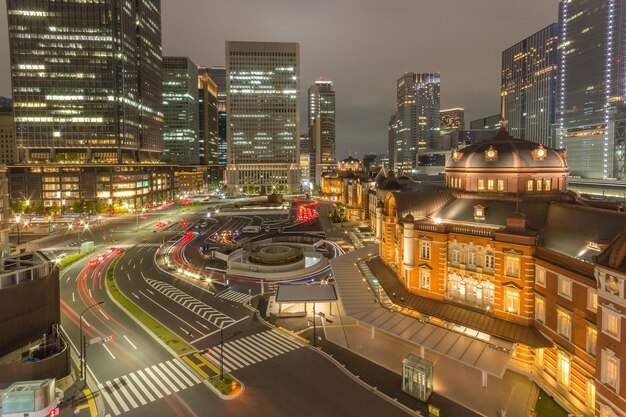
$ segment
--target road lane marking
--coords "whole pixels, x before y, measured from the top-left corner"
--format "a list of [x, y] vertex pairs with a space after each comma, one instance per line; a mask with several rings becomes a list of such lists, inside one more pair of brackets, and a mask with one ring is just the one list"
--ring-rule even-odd
[[210, 330], [209, 327], [208, 327], [200, 322], [196, 320], [197, 323], [201, 326], [208, 330]]
[[166, 395], [170, 395], [173, 393], [163, 384], [162, 384], [158, 377], [152, 372], [150, 368], [145, 368], [144, 370], [146, 373], [148, 375], [154, 380], [165, 394]]
[[110, 320], [110, 319], [103, 310], [99, 309], [99, 310], [104, 317], [108, 320]]
[[164, 375], [157, 365], [153, 365], [151, 368], [164, 380], [166, 384], [170, 386], [173, 390], [174, 392], [178, 392], [179, 388]]
[[200, 334], [204, 334], [198, 329], [182, 319], [177, 315], [171, 311], [161, 305], [160, 304], [149, 297], [141, 291], [138, 292], [143, 295], [147, 299], [163, 309], [182, 322], [196, 331]]
[[182, 372], [175, 364], [178, 361], [175, 359], [168, 361], [164, 363], [190, 387], [191, 387], [197, 383], [191, 380], [185, 375]]
[[108, 391], [106, 389], [102, 384], [98, 384], [98, 388], [100, 389], [100, 392], [105, 399], [111, 409], [115, 415], [119, 415], [121, 413], [112, 399], [109, 395]]
[[75, 292], [72, 292], [72, 301], [75, 302]]
[[107, 344], [104, 344], [102, 345], [105, 349], [111, 356], [115, 361], [116, 358], [109, 349], [106, 345]]
[[177, 383], [180, 388], [181, 389], [185, 389], [188, 387], [167, 367], [164, 363], [160, 363], [158, 366], [162, 368], [165, 373], [169, 375], [169, 378], [173, 379], [174, 382]]
[[140, 388], [145, 396], [149, 398], [147, 399], [151, 402], [155, 401], [154, 395], [153, 397], [151, 393], [148, 389], [147, 389], [141, 381], [139, 377], [140, 376], [135, 375], [135, 373], [132, 373], [128, 375], [134, 380], [136, 385]]
[[126, 335], [123, 335], [123, 336], [133, 348], [137, 350], [137, 348], [129, 339]]
[[134, 393], [136, 398], [140, 401], [142, 405], [146, 405], [148, 403], [147, 402], [140, 393], [130, 380], [128, 376], [119, 379], [123, 379], [132, 392]]
[[119, 390], [126, 398], [129, 401], [130, 405], [133, 409], [138, 407], [138, 405], [134, 398], [131, 396], [126, 387], [126, 380], [122, 381], [121, 379], [115, 377], [114, 381]]
[[139, 295], [138, 297], [133, 291], [132, 294], [135, 298], [140, 299]]
[[175, 359], [173, 362], [177, 367], [183, 371], [183, 373], [190, 377], [194, 382], [199, 383], [201, 382], [201, 379], [180, 361]]
[[[163, 398], [163, 394], [156, 388], [148, 376], [144, 374], [142, 370], [137, 371], [137, 373], [146, 383], [153, 391], [159, 398]], [[150, 396], [147, 390], [146, 389], [146, 393], [149, 397]]]

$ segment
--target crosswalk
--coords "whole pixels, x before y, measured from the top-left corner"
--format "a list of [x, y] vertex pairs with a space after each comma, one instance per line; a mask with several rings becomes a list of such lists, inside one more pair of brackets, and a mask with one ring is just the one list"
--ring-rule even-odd
[[136, 247], [140, 248], [157, 247], [163, 246], [162, 245], [162, 243], [140, 243], [142, 244], [137, 244]]
[[220, 298], [226, 299], [238, 303], [243, 303], [247, 302], [250, 298], [250, 295], [246, 294], [233, 290], [227, 290], [222, 292], [217, 295]]
[[186, 367], [179, 359], [175, 358], [143, 369], [106, 382], [98, 384], [99, 392], [108, 408], [114, 415], [118, 415], [177, 392], [191, 387], [201, 383], [200, 378]]
[[225, 327], [235, 322], [235, 320], [221, 312], [172, 286], [163, 282], [150, 279], [146, 279], [146, 282], [155, 289], [194, 313], [202, 317], [217, 327]]
[[[231, 372], [300, 348], [302, 344], [289, 338], [278, 330], [273, 329], [224, 343], [224, 371]], [[203, 356], [212, 361], [218, 367], [220, 363], [220, 346], [219, 344], [209, 349], [209, 353]]]

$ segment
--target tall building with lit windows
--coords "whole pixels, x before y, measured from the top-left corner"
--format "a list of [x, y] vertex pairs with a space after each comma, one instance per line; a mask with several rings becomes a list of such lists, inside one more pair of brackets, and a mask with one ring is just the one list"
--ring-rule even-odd
[[415, 102], [417, 121], [417, 131], [416, 136], [418, 153], [425, 151], [439, 148], [439, 144], [437, 140], [440, 136], [440, 88], [441, 82], [439, 73], [422, 73], [417, 75], [417, 82], [415, 96]]
[[320, 183], [322, 175], [327, 174], [334, 171], [336, 167], [335, 108], [335, 93], [333, 82], [328, 80], [318, 80], [308, 88], [308, 114], [310, 147], [311, 151], [315, 153], [315, 175], [313, 179], [318, 185]]
[[558, 62], [559, 66], [558, 85], [557, 146], [566, 148], [572, 175], [590, 178], [624, 178], [625, 129], [626, 125], [623, 111], [626, 94], [626, 23], [626, 0], [561, 0], [559, 4], [559, 44]]
[[187, 165], [200, 163], [200, 155], [204, 153], [200, 148], [198, 133], [199, 129], [198, 88], [197, 65], [187, 57], [173, 57], [165, 56], [163, 60], [163, 99], [164, 127], [163, 131], [164, 143], [163, 160], [168, 162]]
[[210, 170], [215, 170], [219, 165], [219, 106], [218, 89], [217, 85], [210, 75], [207, 67], [199, 66], [197, 71], [198, 75], [198, 100], [199, 122], [199, 132], [200, 162], [211, 167]]
[[226, 79], [226, 69], [222, 66], [213, 66], [208, 69], [209, 75], [215, 83], [217, 87], [218, 107], [218, 159], [219, 165], [225, 167], [227, 163], [227, 129], [226, 100], [227, 92], [226, 88], [227, 84]]
[[553, 23], [507, 49], [502, 52], [501, 91], [505, 93], [506, 111], [505, 117], [508, 122], [508, 130], [516, 137], [543, 144], [545, 146], [553, 146], [552, 139], [552, 132], [556, 117], [558, 23]]
[[450, 108], [440, 110], [440, 131], [441, 135], [447, 134], [456, 131], [461, 131], [465, 130], [464, 112], [464, 108]]
[[228, 158], [226, 174], [227, 189], [232, 193], [268, 193], [300, 190], [299, 127], [299, 43], [251, 42], [227, 41], [226, 46], [228, 141]]
[[13, 100], [15, 109], [16, 141], [19, 162], [75, 162], [116, 163], [160, 160], [163, 145], [162, 129], [163, 125], [161, 68], [162, 61], [160, 0], [104, 0], [96, 2], [53, 2], [42, 0], [7, 0]]

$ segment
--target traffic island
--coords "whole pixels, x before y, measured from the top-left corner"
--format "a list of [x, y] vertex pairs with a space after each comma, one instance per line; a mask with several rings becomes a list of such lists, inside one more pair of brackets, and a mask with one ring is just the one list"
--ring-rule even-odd
[[219, 374], [209, 378], [206, 385], [222, 399], [225, 400], [231, 400], [236, 398], [244, 392], [245, 386], [238, 380], [229, 374], [225, 373], [222, 380]]

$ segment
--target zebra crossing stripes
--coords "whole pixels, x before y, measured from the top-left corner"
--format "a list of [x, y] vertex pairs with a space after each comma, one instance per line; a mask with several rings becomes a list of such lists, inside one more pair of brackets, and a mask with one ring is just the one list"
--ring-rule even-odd
[[136, 247], [139, 248], [157, 247], [159, 247], [163, 245], [160, 243], [140, 243], [142, 244], [137, 244]]
[[163, 282], [150, 279], [146, 279], [146, 282], [155, 289], [174, 301], [203, 318], [218, 328], [223, 326], [225, 327], [235, 322], [235, 320], [221, 312], [172, 286]]
[[123, 413], [155, 401], [176, 392], [195, 386], [201, 382], [200, 378], [187, 368], [180, 360], [177, 358], [154, 365], [106, 382], [98, 384], [99, 392], [109, 410], [115, 415]]
[[[273, 329], [224, 343], [224, 353], [223, 357], [224, 369], [228, 373], [272, 358], [294, 350], [300, 348], [302, 344], [289, 338], [279, 331]], [[221, 349], [219, 344], [208, 350], [208, 354], [203, 355], [214, 363], [219, 366]]]
[[249, 294], [245, 294], [237, 291], [231, 290], [227, 290], [218, 294], [218, 297], [221, 298], [225, 299], [238, 303], [242, 303], [246, 302], [250, 299], [250, 295]]

